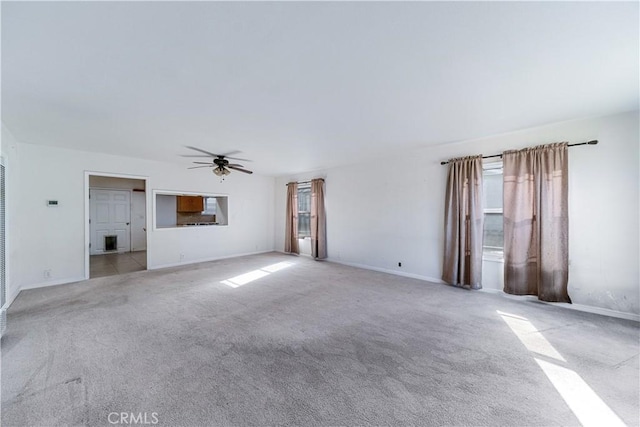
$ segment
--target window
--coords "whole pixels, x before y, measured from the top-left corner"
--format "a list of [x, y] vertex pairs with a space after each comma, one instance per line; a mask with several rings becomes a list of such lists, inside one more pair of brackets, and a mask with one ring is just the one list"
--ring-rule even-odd
[[483, 195], [484, 217], [483, 244], [483, 255], [489, 257], [502, 259], [504, 246], [503, 239], [503, 166], [501, 161], [488, 163], [483, 165]]
[[204, 200], [204, 210], [201, 215], [216, 215], [218, 202], [216, 197], [205, 197]]
[[298, 187], [298, 238], [310, 237], [310, 221], [311, 199], [311, 186], [310, 185], [302, 185]]

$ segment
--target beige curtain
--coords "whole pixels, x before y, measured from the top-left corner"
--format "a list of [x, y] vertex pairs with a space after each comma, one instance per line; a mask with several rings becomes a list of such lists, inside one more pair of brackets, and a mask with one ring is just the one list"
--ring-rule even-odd
[[313, 179], [311, 182], [311, 220], [310, 218], [311, 234], [312, 256], [317, 259], [323, 259], [327, 257], [326, 238], [326, 220], [324, 200], [324, 179]]
[[540, 300], [558, 302], [571, 302], [567, 291], [568, 275], [568, 178], [567, 143], [559, 143], [535, 147], [517, 151], [508, 151], [503, 154], [504, 186], [504, 224], [505, 292], [518, 295], [537, 295]]
[[448, 284], [476, 289], [481, 289], [483, 224], [484, 214], [482, 204], [482, 155], [449, 160], [449, 164], [445, 204], [445, 234], [443, 272], [442, 279]]
[[287, 183], [286, 223], [285, 236], [285, 252], [299, 254], [298, 233], [298, 186], [296, 182]]

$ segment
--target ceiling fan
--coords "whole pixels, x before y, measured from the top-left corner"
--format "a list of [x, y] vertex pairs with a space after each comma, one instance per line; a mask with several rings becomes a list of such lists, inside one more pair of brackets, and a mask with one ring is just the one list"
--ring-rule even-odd
[[211, 167], [213, 168], [212, 172], [218, 176], [223, 177], [230, 174], [230, 169], [248, 174], [252, 174], [252, 171], [245, 169], [243, 165], [235, 163], [230, 163], [227, 159], [243, 161], [249, 161], [251, 160], [232, 157], [229, 156], [240, 152], [239, 151], [235, 151], [225, 154], [217, 154], [192, 146], [186, 146], [184, 147], [203, 153], [196, 155], [183, 155], [182, 157], [212, 157], [212, 162], [205, 162], [193, 161], [194, 164], [204, 165], [202, 166], [196, 166], [188, 168], [189, 169]]

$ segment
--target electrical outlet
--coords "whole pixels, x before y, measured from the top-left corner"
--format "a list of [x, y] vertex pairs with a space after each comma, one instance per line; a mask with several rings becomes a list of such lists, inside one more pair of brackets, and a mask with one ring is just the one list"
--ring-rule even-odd
[[51, 269], [45, 269], [43, 272], [43, 277], [46, 279], [50, 279], [51, 277]]
[[398, 267], [402, 267], [402, 263], [400, 262], [398, 262]]
[[185, 258], [185, 254], [181, 253], [180, 256], [180, 261], [183, 261]]

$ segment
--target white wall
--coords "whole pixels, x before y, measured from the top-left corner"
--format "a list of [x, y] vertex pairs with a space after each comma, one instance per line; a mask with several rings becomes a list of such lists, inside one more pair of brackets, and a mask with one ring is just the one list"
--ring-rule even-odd
[[177, 223], [177, 196], [175, 195], [156, 194], [156, 204], [155, 227], [176, 227]]
[[[574, 303], [624, 313], [640, 314], [639, 252], [639, 128], [638, 111], [612, 116], [560, 123], [476, 140], [435, 146], [399, 154], [391, 158], [302, 175], [279, 177], [275, 186], [275, 249], [284, 250], [284, 238], [286, 183], [291, 180], [304, 180], [317, 175], [325, 177], [329, 260], [362, 266], [432, 280], [440, 280], [442, 258], [444, 197], [446, 167], [440, 165], [440, 161], [459, 156], [476, 154], [493, 155], [503, 151], [559, 141], [580, 142], [595, 139], [600, 141], [599, 145], [569, 148], [569, 190], [570, 258], [569, 293]], [[484, 289], [502, 289], [502, 264], [485, 262], [483, 282]]]
[[[20, 229], [21, 235], [14, 248], [16, 284], [20, 289], [84, 279], [85, 273], [85, 171], [131, 175], [148, 177], [147, 199], [148, 265], [149, 269], [271, 250], [273, 246], [273, 196], [274, 178], [257, 175], [233, 174], [222, 183], [210, 172], [202, 170], [188, 170], [184, 167], [172, 164], [22, 143], [17, 143], [18, 177], [10, 183], [15, 196], [10, 209], [12, 220], [9, 226], [12, 232]], [[229, 196], [229, 225], [225, 227], [207, 227], [152, 230], [153, 215], [151, 211], [153, 190], [223, 194]], [[60, 206], [54, 209], [44, 206], [47, 199], [59, 199]], [[51, 279], [45, 279], [43, 274], [46, 269], [51, 270]]]

